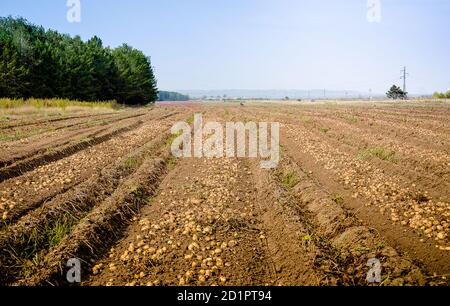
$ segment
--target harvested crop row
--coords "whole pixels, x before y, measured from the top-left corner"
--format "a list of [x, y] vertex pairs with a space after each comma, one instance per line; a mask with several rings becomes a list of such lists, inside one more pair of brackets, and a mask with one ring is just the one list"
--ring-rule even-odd
[[16, 163], [10, 166], [0, 169], [0, 182], [22, 175], [22, 174], [33, 170], [42, 165], [59, 160], [83, 150], [111, 139], [116, 136], [134, 129], [140, 126], [144, 122], [140, 121], [130, 125], [128, 125], [110, 132], [100, 133], [78, 143], [58, 148], [54, 151], [51, 150], [45, 154], [29, 158]]
[[[266, 186], [264, 182], [255, 185], [253, 181], [265, 176], [254, 168], [246, 168], [246, 161], [195, 159], [190, 161], [183, 160], [162, 185], [160, 195], [153, 200], [153, 204], [141, 212], [137, 224], [129, 229], [123, 240], [111, 249], [108, 256], [93, 267], [93, 275], [86, 285], [221, 285], [244, 284], [248, 285], [269, 284], [290, 285], [364, 283], [368, 268], [358, 262], [347, 263], [341, 269], [353, 267], [358, 273], [337, 270], [330, 255], [331, 247], [321, 247], [325, 242], [315, 242], [316, 236], [311, 234], [311, 239], [303, 240], [296, 232], [310, 233], [308, 226], [292, 226], [283, 222], [291, 216], [284, 210], [279, 210], [275, 199], [280, 199], [279, 189]], [[398, 259], [391, 249], [383, 246], [382, 251], [386, 253], [386, 272]], [[415, 268], [409, 266], [408, 272], [416, 272]], [[308, 219], [301, 213], [301, 220]], [[391, 283], [389, 279], [385, 279], [385, 284]], [[346, 280], [344, 274], [350, 275]]]
[[[408, 117], [406, 118], [382, 118], [364, 113], [353, 113], [342, 118], [343, 121], [352, 125], [366, 130], [380, 137], [385, 137], [388, 135], [398, 139], [403, 139], [411, 145], [420, 146], [426, 149], [428, 145], [442, 149], [446, 148], [442, 145], [449, 139], [447, 131], [449, 126], [444, 123], [446, 122], [439, 121], [434, 124], [425, 120], [423, 121], [413, 120]], [[335, 119], [333, 115], [332, 117], [326, 119]]]
[[19, 144], [14, 143], [9, 147], [3, 147], [0, 163], [1, 167], [6, 167], [37, 155], [42, 155], [50, 151], [55, 151], [59, 149], [67, 147], [73, 144], [77, 144], [84, 139], [93, 139], [115, 128], [112, 124], [124, 122], [130, 124], [128, 121], [131, 119], [144, 116], [144, 114], [135, 115], [120, 116], [111, 121], [106, 124], [99, 126], [90, 126], [86, 128], [78, 128], [74, 131], [61, 131], [57, 133], [51, 133], [43, 135], [37, 139], [29, 139], [26, 141]]
[[[402, 132], [386, 134], [391, 142], [377, 139], [392, 128], [375, 125], [378, 115], [368, 121], [353, 123], [347, 116], [353, 114], [340, 107], [285, 107], [282, 112], [273, 106], [255, 107], [250, 104], [243, 107], [201, 105], [156, 107], [140, 127], [104, 142], [0, 184], [6, 200], [16, 203], [12, 216], [24, 209], [0, 234], [0, 283], [11, 285], [66, 285], [67, 260], [74, 258], [81, 259], [83, 285], [137, 285], [366, 285], [370, 260], [380, 260], [382, 272], [382, 285], [448, 285], [449, 274], [447, 245], [448, 237], [440, 238], [439, 234], [448, 232], [448, 202], [438, 198], [449, 195], [438, 179], [446, 172], [441, 166], [442, 156], [432, 162], [419, 160], [416, 155], [426, 150], [431, 157], [433, 152], [445, 152], [441, 145], [426, 148], [427, 138], [419, 146], [414, 135], [407, 136], [407, 130], [414, 122], [404, 122]], [[262, 170], [258, 159], [198, 158], [174, 160], [170, 157], [168, 132], [175, 121], [184, 119], [194, 111], [202, 114], [205, 122], [281, 122], [282, 160], [275, 170]], [[406, 164], [383, 160], [382, 152], [368, 151], [366, 156], [359, 156], [360, 150], [383, 147], [401, 152]], [[364, 106], [356, 109], [365, 119], [373, 108]], [[436, 110], [423, 112], [427, 116], [433, 117]], [[361, 140], [352, 135], [352, 130], [366, 139]], [[416, 176], [410, 171], [409, 166], [417, 167]], [[385, 121], [397, 123], [393, 116]], [[408, 140], [407, 144], [400, 143], [402, 137]], [[435, 185], [428, 184], [434, 177]]]
[[[307, 153], [327, 170], [333, 171], [344, 185], [354, 189], [353, 197], [357, 198], [362, 197], [370, 201], [365, 205], [377, 205], [385, 211], [390, 211], [393, 222], [401, 222], [414, 228], [418, 228], [436, 220], [443, 228], [449, 226], [449, 204], [438, 198], [433, 200], [426, 191], [412, 183], [408, 186], [405, 182], [404, 174], [392, 173], [390, 168], [388, 176], [385, 170], [365, 160], [360, 159], [351, 154], [342, 151], [307, 131], [303, 131], [297, 127], [286, 126], [287, 137], [298, 143], [297, 146], [300, 152]], [[433, 232], [426, 232], [435, 238], [442, 244], [445, 250], [446, 236], [441, 237], [442, 230], [434, 228]]]
[[[422, 149], [412, 145], [406, 144], [401, 141], [394, 138], [387, 139], [378, 135], [363, 132], [356, 127], [351, 128], [345, 124], [336, 123], [332, 125], [320, 119], [316, 119], [315, 123], [304, 125], [300, 123], [289, 124], [294, 129], [308, 129], [318, 137], [337, 148], [347, 153], [359, 158], [364, 159], [375, 157], [371, 162], [377, 167], [384, 168], [388, 171], [398, 175], [401, 175], [412, 184], [419, 184], [427, 188], [431, 192], [438, 187], [440, 191], [436, 192], [444, 201], [450, 194], [442, 193], [442, 187], [446, 186], [450, 187], [448, 180], [450, 178], [448, 168], [450, 164], [450, 159], [447, 153], [432, 148]], [[325, 130], [321, 130], [322, 127], [331, 127]]]
[[321, 128], [336, 129], [336, 124], [341, 125], [345, 125], [345, 131], [352, 132], [356, 129], [360, 132], [372, 134], [373, 137], [386, 138], [393, 140], [397, 139], [408, 143], [408, 145], [425, 149], [432, 148], [447, 151], [447, 147], [445, 144], [449, 141], [449, 136], [447, 132], [449, 127], [445, 124], [445, 120], [441, 121], [438, 126], [433, 127], [431, 130], [418, 127], [416, 123], [410, 120], [399, 119], [400, 122], [379, 120], [381, 119], [376, 117], [367, 110], [365, 111], [358, 109], [351, 111], [347, 109], [340, 109], [332, 110], [294, 108], [287, 112], [274, 109], [268, 110], [262, 109], [257, 112], [262, 116], [266, 115], [281, 118], [283, 122], [293, 122], [297, 121], [305, 124], [316, 125], [322, 123]]
[[[139, 147], [170, 129], [170, 125], [177, 119], [175, 112], [162, 116], [168, 118], [160, 120], [153, 120], [148, 122], [138, 129], [118, 136], [96, 146], [91, 147], [61, 160], [41, 167], [20, 177], [3, 182], [0, 187], [3, 191], [2, 198], [2, 213], [10, 223], [28, 211], [41, 205], [60, 193], [66, 191], [80, 183], [109, 164], [124, 156], [137, 147]], [[22, 189], [16, 189], [18, 185], [28, 186]]]
[[1, 143], [1, 147], [8, 150], [24, 148], [29, 147], [33, 147], [34, 144], [40, 144], [48, 138], [53, 137], [56, 139], [62, 135], [65, 135], [74, 131], [81, 131], [86, 132], [89, 130], [93, 130], [97, 127], [107, 126], [127, 119], [135, 118], [144, 116], [146, 114], [138, 114], [122, 116], [120, 114], [109, 116], [105, 116], [88, 120], [76, 121], [73, 123], [67, 123], [64, 125], [47, 125], [33, 126], [26, 128], [22, 128], [5, 131], [0, 134], [1, 139], [6, 140]]
[[450, 107], [443, 103], [431, 103], [426, 106], [419, 104], [406, 105], [402, 107], [402, 105], [398, 105], [394, 107], [390, 107], [389, 109], [383, 108], [376, 108], [372, 111], [375, 114], [388, 117], [393, 120], [397, 120], [394, 118], [403, 118], [407, 117], [408, 119], [415, 120], [419, 122], [423, 120], [430, 120], [435, 121], [441, 125], [450, 114]]
[[[141, 165], [144, 159], [155, 154], [164, 143], [169, 135], [162, 135], [127, 156], [124, 160], [120, 160], [115, 164], [107, 167], [97, 174], [66, 193], [61, 194], [25, 216], [13, 226], [9, 227], [2, 232], [0, 237], [0, 283], [10, 282], [18, 278], [23, 277], [22, 273], [49, 247], [56, 242], [53, 234], [58, 227], [65, 226], [67, 231], [87, 215], [95, 207], [113, 193], [118, 186]], [[63, 239], [59, 235], [58, 240]]]
[[[273, 176], [283, 188], [288, 200], [284, 202], [294, 214], [298, 213], [308, 227], [309, 234], [300, 238], [310, 249], [313, 245], [321, 251], [320, 257], [316, 259], [324, 269], [324, 263], [329, 263], [325, 268], [330, 277], [336, 284], [359, 285], [365, 285], [368, 270], [367, 263], [372, 259], [380, 259], [383, 276], [382, 285], [423, 285], [429, 282], [429, 278], [426, 278], [418, 267], [414, 265], [412, 261], [404, 256], [399, 255], [396, 250], [388, 246], [376, 232], [364, 225], [341, 206], [343, 200], [329, 193], [321, 186], [312, 180], [309, 174], [305, 173], [299, 165], [286, 156]], [[440, 284], [441, 279], [437, 279], [435, 284]]]
[[[275, 261], [279, 285], [307, 284], [320, 285], [362, 285], [367, 283], [366, 279], [369, 268], [367, 266], [368, 261], [375, 258], [381, 261], [384, 276], [382, 284], [386, 285], [413, 284], [424, 284], [430, 282], [413, 262], [399, 255], [393, 248], [389, 247], [377, 233], [365, 226], [348, 211], [341, 207], [343, 199], [328, 192], [325, 187], [318, 184], [311, 178], [311, 173], [307, 173], [287, 155], [283, 149], [282, 160], [277, 169], [269, 172], [259, 169], [259, 164], [253, 163], [252, 171], [260, 193], [260, 208], [264, 210], [264, 217], [270, 252]], [[303, 275], [306, 279], [298, 279], [299, 275]], [[435, 284], [439, 284], [443, 280], [438, 279]]]
[[[298, 153], [306, 154], [327, 170], [332, 171], [340, 180], [343, 185], [354, 189], [352, 196], [356, 198], [365, 198], [369, 200], [364, 205], [377, 205], [384, 212], [390, 211], [392, 222], [400, 223], [413, 229], [423, 231], [425, 236], [436, 239], [437, 247], [443, 250], [448, 249], [446, 230], [449, 225], [449, 203], [445, 201], [446, 190], [442, 188], [442, 184], [428, 190], [431, 185], [416, 184], [405, 177], [405, 171], [399, 171], [393, 166], [382, 166], [383, 162], [376, 159], [368, 160], [361, 159], [352, 152], [348, 153], [348, 148], [317, 130], [310, 130], [301, 125], [293, 124], [285, 124], [283, 128], [282, 143], [289, 141], [296, 148]], [[270, 119], [277, 120], [277, 116], [272, 115]], [[254, 121], [256, 117], [250, 113]], [[432, 194], [438, 196], [433, 199]]]
[[387, 120], [380, 118], [375, 115], [360, 111], [342, 111], [338, 110], [333, 112], [328, 112], [324, 111], [311, 113], [307, 117], [302, 116], [302, 112], [297, 112], [286, 116], [295, 121], [295, 119], [308, 123], [304, 118], [308, 118], [311, 123], [322, 124], [322, 127], [328, 127], [332, 129], [337, 128], [337, 124], [350, 132], [356, 129], [355, 133], [363, 133], [371, 135], [373, 137], [384, 138], [388, 137], [393, 140], [401, 139], [409, 145], [426, 149], [431, 147], [442, 150], [446, 148], [441, 144], [449, 139], [445, 123], [441, 122], [439, 125], [429, 129], [421, 127], [416, 123], [410, 119]]
[[[218, 159], [191, 159], [180, 161], [175, 170], [170, 174], [162, 185], [160, 195], [153, 200], [153, 204], [141, 212], [137, 224], [129, 229], [125, 238], [110, 250], [109, 257], [102, 260], [93, 267], [93, 275], [86, 285], [148, 285], [261, 285], [300, 284], [307, 285], [327, 283], [322, 272], [314, 268], [315, 253], [305, 249], [301, 243], [296, 244], [295, 239], [271, 249], [266, 246], [269, 240], [287, 242], [299, 228], [294, 228], [283, 222], [279, 224], [280, 219], [278, 215], [267, 217], [266, 212], [273, 212], [273, 207], [275, 192], [263, 184], [256, 184], [254, 180], [260, 178], [261, 174], [253, 175], [248, 160]], [[217, 120], [217, 111], [208, 110], [208, 119]], [[280, 252], [274, 254], [274, 249]]]
[[[282, 146], [286, 148], [291, 156], [295, 156], [298, 161], [306, 166], [311, 170], [310, 175], [318, 176], [326, 186], [335, 192], [344, 194], [347, 200], [352, 203], [351, 208], [358, 212], [368, 211], [360, 216], [372, 226], [381, 230], [388, 241], [397, 248], [414, 255], [414, 259], [420, 259], [428, 269], [439, 275], [445, 274], [445, 267], [448, 262], [448, 255], [439, 251], [445, 249], [440, 238], [446, 234], [441, 232], [449, 223], [445, 219], [449, 210], [442, 201], [429, 198], [424, 202], [417, 195], [423, 195], [421, 185], [413, 185], [413, 188], [400, 188], [404, 183], [404, 177], [399, 178], [395, 175], [386, 176], [385, 171], [390, 169], [377, 170], [374, 165], [344, 153], [342, 149], [337, 149], [329, 140], [323, 141], [323, 133], [308, 131], [296, 125], [287, 124], [282, 126]], [[390, 208], [392, 215], [383, 222], [377, 214], [389, 211]], [[255, 121], [256, 112], [249, 110], [245, 111], [250, 119]], [[272, 113], [262, 120], [269, 120], [278, 121], [278, 116]], [[420, 239], [414, 231], [417, 227], [416, 220], [422, 222], [417, 233], [424, 238]], [[400, 224], [410, 225], [413, 230], [407, 232], [404, 226], [396, 226]], [[436, 193], [442, 196], [442, 186], [436, 186]], [[415, 215], [411, 224], [404, 219]], [[364, 188], [364, 192], [359, 192], [356, 197], [355, 189]], [[418, 201], [422, 201], [415, 206], [411, 207], [409, 203]], [[359, 168], [366, 163], [365, 169]], [[393, 222], [393, 226], [388, 225], [389, 221]], [[436, 220], [442, 225], [435, 225]], [[371, 181], [380, 179], [379, 183]], [[424, 235], [421, 230], [427, 231]], [[440, 245], [435, 244], [437, 239]], [[417, 211], [417, 205], [421, 208]], [[433, 238], [428, 240], [426, 236]], [[347, 171], [352, 168], [352, 172]]]
[[295, 203], [287, 196], [286, 187], [271, 171], [262, 170], [258, 161], [248, 162], [248, 170], [253, 181], [257, 194], [251, 213], [258, 214], [264, 233], [264, 238], [267, 245], [267, 252], [272, 264], [272, 284], [279, 286], [293, 286], [297, 285], [306, 286], [333, 285], [349, 283], [344, 270], [337, 274], [332, 271], [341, 268], [336, 266], [333, 260], [329, 258], [327, 250], [322, 249], [315, 239], [311, 227], [311, 222], [305, 209]]
[[90, 114], [74, 116], [67, 116], [59, 118], [49, 119], [37, 120], [35, 119], [30, 121], [26, 120], [23, 121], [25, 122], [16, 122], [13, 124], [4, 125], [0, 125], [0, 130], [16, 128], [21, 127], [39, 125], [51, 123], [55, 123], [73, 120], [83, 119], [90, 118], [94, 118], [107, 115], [112, 115], [117, 113], [111, 112], [105, 112], [107, 113], [94, 114]]
[[112, 248], [107, 256], [93, 267], [93, 274], [85, 285], [150, 285], [266, 285], [272, 283], [270, 263], [266, 256], [264, 238], [253, 210], [255, 197], [255, 193], [248, 175], [240, 161], [232, 159], [182, 159], [162, 184], [160, 194], [152, 200], [152, 205], [142, 210], [138, 218], [122, 240]]
[[93, 127], [99, 125], [112, 121], [116, 118], [120, 118], [120, 113], [116, 113], [118, 114], [97, 116], [93, 118], [91, 117], [67, 121], [62, 121], [55, 124], [48, 123], [48, 124], [31, 125], [23, 127], [14, 127], [9, 129], [5, 129], [0, 132], [1, 140], [2, 140], [1, 147], [8, 149], [19, 144], [25, 144], [33, 141], [37, 141], [43, 138], [55, 135], [59, 131], [68, 131], [73, 130], [73, 128]]
[[[404, 114], [396, 117], [392, 115], [396, 108], [388, 108], [387, 113], [392, 114], [387, 118], [377, 114], [379, 107], [365, 107], [360, 104], [351, 108], [347, 106], [337, 106], [332, 109], [326, 107], [314, 106], [291, 107], [288, 109], [281, 110], [273, 107], [261, 107], [258, 112], [262, 115], [272, 113], [301, 120], [306, 119], [314, 120], [315, 119], [334, 119], [338, 118], [345, 122], [375, 131], [390, 131], [393, 129], [397, 132], [399, 136], [406, 136], [420, 140], [420, 135], [426, 135], [432, 138], [448, 139], [448, 134], [445, 128], [448, 125], [446, 120], [450, 114], [445, 106], [435, 108], [434, 113], [436, 120], [416, 120], [412, 117]], [[435, 139], [430, 139], [431, 144]]]
[[65, 280], [61, 269], [70, 258], [80, 258], [85, 265], [104, 252], [107, 247], [116, 241], [135, 214], [139, 212], [142, 207], [146, 205], [149, 198], [153, 195], [166, 171], [169, 154], [166, 150], [159, 158], [146, 160], [138, 170], [122, 184], [118, 188], [110, 197], [96, 207], [80, 222], [73, 228], [72, 232], [63, 239], [58, 245], [51, 249], [38, 265], [32, 268], [33, 272], [30, 277], [18, 281], [16, 285], [33, 285], [58, 284]]

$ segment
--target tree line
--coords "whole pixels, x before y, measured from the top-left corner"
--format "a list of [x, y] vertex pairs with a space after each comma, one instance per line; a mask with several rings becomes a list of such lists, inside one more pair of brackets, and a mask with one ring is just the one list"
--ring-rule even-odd
[[176, 92], [160, 91], [159, 94], [159, 101], [186, 101], [190, 100], [190, 99], [189, 95], [186, 95]]
[[15, 98], [64, 98], [85, 101], [96, 101], [115, 100], [120, 103], [134, 105], [151, 103], [157, 100], [158, 96], [157, 84], [150, 60], [144, 53], [125, 44], [115, 49], [104, 47], [101, 39], [95, 36], [87, 41], [83, 41], [78, 35], [74, 37], [51, 30], [46, 30], [42, 27], [34, 25], [21, 18], [15, 19], [11, 17], [0, 17], [0, 97]]
[[435, 92], [433, 96], [434, 98], [439, 99], [450, 99], [450, 90], [445, 93], [439, 92]]
[[393, 85], [386, 94], [389, 99], [393, 99], [395, 100], [400, 99], [404, 99], [404, 100], [408, 98], [408, 93], [402, 90], [399, 86]]

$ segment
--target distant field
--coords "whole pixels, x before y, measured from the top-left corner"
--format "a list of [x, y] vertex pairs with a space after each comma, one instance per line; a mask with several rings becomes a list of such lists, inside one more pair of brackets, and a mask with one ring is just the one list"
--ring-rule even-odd
[[[236, 103], [166, 103], [144, 108], [117, 108], [111, 103], [82, 104], [68, 101], [20, 101], [0, 100], [0, 285], [66, 285], [65, 268], [68, 258], [81, 258], [83, 265], [83, 285], [127, 285], [131, 286], [186, 285], [366, 285], [367, 261], [376, 257], [382, 264], [382, 285], [448, 285], [450, 274], [450, 103], [444, 101], [370, 102], [245, 102], [243, 107]], [[192, 122], [194, 113], [203, 113], [204, 119], [219, 122], [279, 122], [281, 126], [281, 161], [277, 169], [261, 170], [258, 159], [175, 159], [170, 153], [170, 128], [178, 121]]]

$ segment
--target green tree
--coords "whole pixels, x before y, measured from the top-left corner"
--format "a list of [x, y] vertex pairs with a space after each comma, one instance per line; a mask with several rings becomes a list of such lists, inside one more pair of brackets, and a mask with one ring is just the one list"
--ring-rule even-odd
[[175, 92], [160, 91], [159, 94], [159, 101], [186, 101], [190, 100], [190, 99], [189, 95], [185, 95]]
[[436, 99], [450, 99], [450, 90], [445, 93], [437, 92], [434, 93], [433, 97]]
[[29, 76], [29, 68], [23, 64], [19, 53], [13, 43], [12, 39], [3, 33], [0, 36], [0, 96], [5, 97], [19, 98], [23, 96], [24, 88], [29, 85], [28, 74]]
[[25, 19], [6, 17], [0, 17], [0, 96], [14, 98], [51, 98], [56, 97], [83, 100], [111, 100], [115, 99], [126, 104], [144, 104], [156, 101], [158, 92], [156, 86], [156, 81], [151, 65], [150, 59], [141, 52], [126, 45], [113, 50], [104, 47], [101, 39], [95, 36], [86, 42], [82, 41], [79, 36], [72, 37], [28, 23]]
[[15, 98], [26, 97], [26, 89], [31, 85], [29, 79], [31, 67], [30, 66], [26, 59], [28, 58], [32, 58], [31, 49], [26, 36], [27, 30], [24, 26], [22, 19], [16, 20], [9, 18], [0, 18], [0, 92], [2, 96]]
[[407, 99], [407, 92], [405, 92], [399, 87], [395, 85], [393, 85], [386, 94], [389, 99], [395, 99], [393, 100], [402, 99]]
[[156, 81], [151, 64], [150, 58], [146, 57], [142, 52], [125, 44], [113, 50], [113, 55], [118, 71], [119, 78], [118, 87], [118, 101], [130, 104], [145, 104], [156, 101], [158, 97], [158, 91], [156, 85]]

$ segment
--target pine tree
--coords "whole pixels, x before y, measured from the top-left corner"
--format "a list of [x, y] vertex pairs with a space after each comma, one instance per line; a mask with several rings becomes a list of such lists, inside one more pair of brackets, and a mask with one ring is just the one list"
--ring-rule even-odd
[[395, 85], [394, 84], [386, 94], [389, 99], [395, 99], [393, 100], [402, 99], [407, 99], [407, 93], [405, 92], [399, 87]]
[[145, 104], [156, 101], [158, 94], [156, 83], [150, 59], [141, 52], [125, 44], [113, 51], [113, 55], [118, 69], [119, 81], [118, 87], [119, 101], [122, 102], [132, 104]]
[[72, 37], [50, 30], [30, 24], [25, 19], [0, 18], [0, 96], [15, 98], [27, 98], [31, 97], [42, 98], [65, 98], [90, 101], [97, 100], [111, 100], [115, 99], [126, 104], [146, 104], [156, 102], [158, 91], [156, 85], [156, 80], [151, 65], [150, 59], [140, 51], [126, 45], [113, 50], [104, 47], [101, 39], [95, 36], [86, 42], [82, 41], [79, 36]]

